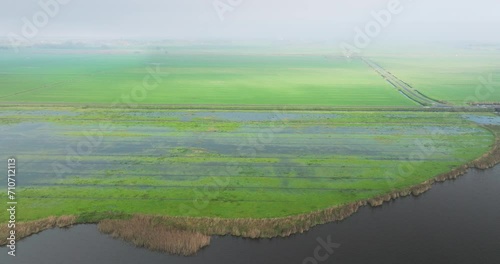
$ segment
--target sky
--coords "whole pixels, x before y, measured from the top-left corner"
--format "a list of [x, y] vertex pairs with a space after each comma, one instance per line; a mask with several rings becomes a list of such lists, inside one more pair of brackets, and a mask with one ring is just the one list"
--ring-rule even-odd
[[[500, 1], [494, 0], [352, 0], [107, 0], [0, 0], [0, 37], [14, 34], [27, 37], [23, 30], [29, 22], [37, 28], [36, 34], [28, 35], [32, 39], [55, 37], [105, 39], [129, 38], [188, 39], [252, 39], [351, 40], [356, 36], [357, 28], [365, 31], [368, 24], [378, 21], [373, 17], [373, 12], [390, 14], [389, 22], [375, 34], [378, 39], [389, 41], [401, 40], [414, 41], [500, 41], [498, 30], [500, 23]], [[394, 14], [395, 9], [387, 8], [390, 4], [399, 6]], [[51, 8], [44, 8], [42, 3], [48, 3]]]

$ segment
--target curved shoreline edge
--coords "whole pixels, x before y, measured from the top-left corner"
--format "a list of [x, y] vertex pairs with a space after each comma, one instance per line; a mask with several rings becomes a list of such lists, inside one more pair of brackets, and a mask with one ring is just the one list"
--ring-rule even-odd
[[[250, 219], [244, 218], [228, 219], [204, 217], [183, 217], [144, 215], [134, 215], [126, 219], [105, 219], [100, 221], [78, 222], [78, 216], [70, 216], [50, 217], [38, 220], [16, 224], [16, 234], [17, 240], [57, 227], [62, 228], [69, 227], [76, 224], [97, 224], [100, 232], [132, 243], [136, 246], [173, 254], [186, 256], [195, 254], [201, 249], [209, 245], [211, 236], [217, 235], [222, 236], [229, 235], [250, 238], [263, 238], [284, 237], [305, 232], [318, 225], [343, 220], [355, 213], [363, 206], [369, 205], [373, 207], [380, 206], [386, 202], [411, 195], [417, 196], [431, 189], [434, 183], [455, 179], [465, 174], [471, 168], [483, 170], [491, 168], [500, 163], [500, 126], [484, 125], [483, 127], [492, 133], [496, 137], [492, 149], [480, 157], [443, 174], [438, 175], [419, 184], [390, 192], [386, 194], [372, 198], [308, 213], [286, 217], [262, 219]], [[0, 228], [0, 234], [3, 238], [0, 242], [0, 246], [6, 246], [9, 229], [4, 224]]]

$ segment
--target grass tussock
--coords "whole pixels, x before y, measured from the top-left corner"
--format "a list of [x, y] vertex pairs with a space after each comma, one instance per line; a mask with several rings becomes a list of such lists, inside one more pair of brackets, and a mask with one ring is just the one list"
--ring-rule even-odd
[[108, 234], [115, 238], [120, 238], [126, 241], [132, 242], [136, 246], [158, 251], [167, 252], [171, 254], [184, 255], [192, 255], [202, 248], [209, 245], [210, 241], [210, 236], [204, 235], [198, 232], [194, 232], [179, 230], [155, 220], [154, 218], [146, 216], [137, 215], [128, 220], [124, 219], [104, 220], [99, 223], [98, 227], [101, 232]]
[[[57, 227], [61, 228], [70, 226], [76, 223], [76, 216], [63, 216], [57, 217], [53, 216], [44, 219], [33, 221], [16, 223], [15, 230], [16, 234], [16, 240], [18, 240], [43, 231], [49, 229]], [[0, 246], [7, 245], [7, 240], [8, 234], [10, 230], [6, 224], [0, 226], [0, 237], [3, 237], [0, 241]]]

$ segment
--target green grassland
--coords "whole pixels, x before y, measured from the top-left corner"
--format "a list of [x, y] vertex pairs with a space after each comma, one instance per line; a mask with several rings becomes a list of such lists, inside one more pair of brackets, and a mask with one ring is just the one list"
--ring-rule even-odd
[[48, 53], [38, 52], [14, 54], [0, 53], [0, 103], [47, 103], [110, 104], [125, 95], [130, 95], [134, 87], [142, 87], [144, 78], [154, 73], [156, 79], [150, 78], [150, 85], [156, 80], [161, 80], [156, 88], [148, 89], [146, 94], [135, 94], [142, 99], [135, 101], [142, 104], [173, 104], [196, 105], [210, 104], [223, 105], [307, 105], [340, 106], [418, 106], [399, 93], [366, 65], [359, 60], [349, 62], [341, 57], [327, 57], [317, 54], [275, 54], [257, 55], [196, 53], [196, 49], [190, 54], [186, 53], [154, 54], [94, 54], [90, 52], [74, 51], [70, 50], [64, 53], [58, 52]]
[[[359, 59], [348, 60], [320, 48], [318, 52], [274, 49], [272, 53], [256, 47], [246, 49], [230, 47], [205, 49], [197, 46], [181, 49], [173, 46], [168, 54], [152, 50], [142, 50], [138, 52], [131, 50], [118, 51], [108, 50], [34, 50], [17, 54], [0, 50], [0, 103], [57, 104], [97, 104], [106, 105], [131, 95], [137, 87], [142, 90], [144, 78], [150, 78], [149, 83], [160, 80], [157, 87], [149, 89], [144, 93], [135, 91], [138, 99], [133, 102], [145, 105], [202, 105], [275, 106], [279, 105], [347, 107], [418, 107], [415, 103], [399, 93]], [[500, 72], [500, 54], [495, 51], [484, 51], [460, 48], [446, 49], [432, 49], [427, 50], [414, 49], [389, 53], [385, 50], [366, 54], [369, 58], [428, 97], [461, 106], [468, 101], [491, 103], [500, 102], [499, 76]], [[485, 87], [481, 78], [490, 79], [491, 75], [492, 85]]]
[[[107, 110], [101, 111], [94, 109], [68, 110], [64, 113], [60, 109], [40, 115], [26, 110], [2, 110], [0, 116], [3, 138], [1, 144], [15, 154], [20, 168], [18, 176], [18, 221], [34, 220], [54, 215], [79, 215], [81, 221], [114, 215], [122, 216], [136, 213], [177, 216], [200, 216], [234, 218], [262, 218], [295, 215], [366, 199], [420, 183], [480, 156], [491, 148], [494, 137], [489, 131], [463, 119], [461, 113], [388, 112], [292, 112], [276, 113], [276, 119], [258, 117], [265, 112], [227, 112]], [[81, 142], [98, 142], [87, 151], [68, 152], [68, 148], [76, 149]], [[7, 219], [6, 211], [0, 211], [0, 219]], [[63, 168], [64, 173], [58, 173], [54, 168]], [[16, 119], [15, 123], [2, 122]], [[251, 120], [244, 116], [255, 116]]]

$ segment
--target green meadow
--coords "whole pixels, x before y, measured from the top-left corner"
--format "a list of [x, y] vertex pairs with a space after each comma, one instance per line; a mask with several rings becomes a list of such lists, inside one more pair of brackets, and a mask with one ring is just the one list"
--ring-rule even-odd
[[[319, 54], [273, 54], [261, 55], [196, 53], [190, 54], [181, 53], [161, 54], [152, 53], [100, 54], [72, 51], [63, 53], [57, 52], [50, 54], [42, 53], [0, 54], [0, 103], [109, 104], [124, 95], [139, 99], [133, 100], [140, 104], [225, 105], [299, 105], [344, 106], [418, 106], [402, 95], [360, 60], [348, 62], [343, 57], [326, 57]], [[158, 84], [142, 93], [133, 89], [143, 86], [143, 81], [146, 76], [148, 85]]]

